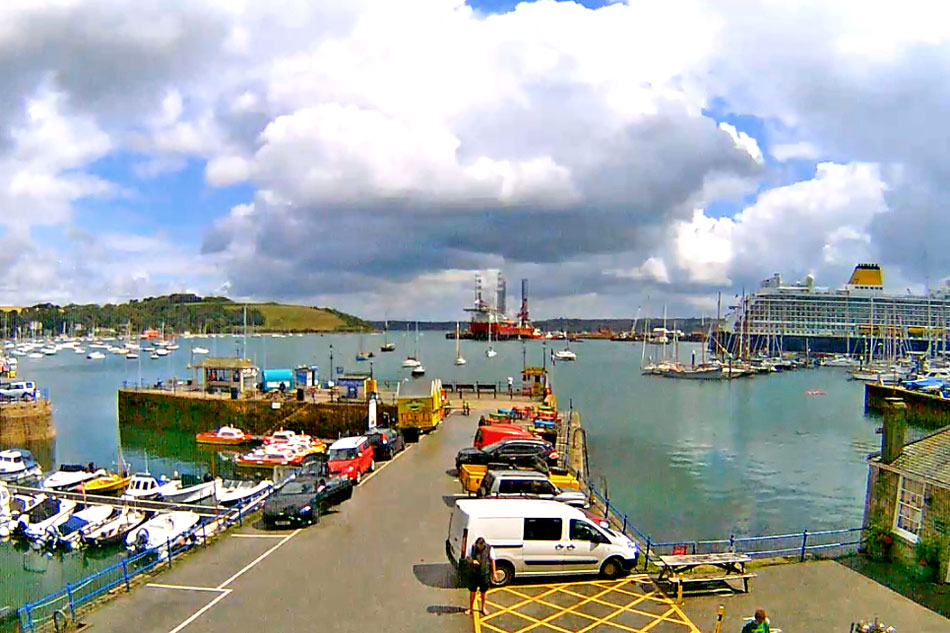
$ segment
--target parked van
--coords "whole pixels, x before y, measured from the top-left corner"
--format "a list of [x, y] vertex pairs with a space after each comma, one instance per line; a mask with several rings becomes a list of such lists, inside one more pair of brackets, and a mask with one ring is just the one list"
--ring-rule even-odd
[[535, 436], [521, 427], [515, 424], [505, 423], [497, 423], [479, 427], [475, 435], [473, 445], [476, 448], [480, 449], [503, 439], [514, 438], [534, 438]]
[[623, 535], [595, 524], [581, 510], [556, 501], [508, 499], [462, 499], [457, 501], [449, 523], [446, 553], [451, 563], [456, 567], [478, 537], [483, 537], [494, 549], [497, 573], [493, 581], [494, 586], [503, 586], [520, 576], [545, 576], [599, 573], [609, 578], [616, 577], [635, 567], [638, 557], [638, 545]]

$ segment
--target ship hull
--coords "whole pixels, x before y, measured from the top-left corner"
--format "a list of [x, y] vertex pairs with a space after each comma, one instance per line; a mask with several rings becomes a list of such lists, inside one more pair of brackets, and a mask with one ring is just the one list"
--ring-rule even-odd
[[[537, 331], [534, 327], [491, 323], [491, 339], [496, 340], [537, 339], [542, 337], [541, 333]], [[485, 322], [471, 321], [469, 331], [464, 338], [468, 338], [478, 340], [487, 340], [489, 332], [489, 324]]]
[[[746, 335], [743, 348], [747, 347], [754, 353], [769, 351], [770, 353], [787, 352], [822, 354], [849, 354], [863, 356], [868, 354], [869, 341], [866, 339], [830, 336], [784, 336]], [[739, 335], [731, 332], [719, 332], [710, 337], [709, 350], [715, 351], [723, 348], [738, 356], [739, 346]], [[926, 352], [931, 342], [925, 339], [912, 339], [903, 340], [901, 344], [907, 351]], [[874, 343], [874, 355], [884, 354], [883, 342], [876, 339]], [[937, 348], [950, 350], [950, 342], [944, 343], [942, 347], [938, 341]]]

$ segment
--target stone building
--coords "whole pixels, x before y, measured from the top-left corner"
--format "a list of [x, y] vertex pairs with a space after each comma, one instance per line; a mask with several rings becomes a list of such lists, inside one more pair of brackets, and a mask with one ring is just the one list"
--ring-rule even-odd
[[905, 444], [906, 424], [906, 410], [902, 401], [892, 401], [885, 416], [881, 451], [868, 456], [869, 471], [864, 522], [865, 527], [876, 526], [880, 529], [890, 529], [893, 540], [891, 553], [894, 558], [909, 565], [919, 565], [917, 544], [922, 540], [937, 546], [939, 560], [935, 581], [950, 582], [950, 476], [950, 426]]

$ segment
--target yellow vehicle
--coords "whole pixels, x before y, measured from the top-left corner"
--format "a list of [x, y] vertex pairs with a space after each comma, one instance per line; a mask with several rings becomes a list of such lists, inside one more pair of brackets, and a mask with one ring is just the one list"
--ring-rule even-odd
[[401, 430], [408, 441], [416, 441], [420, 433], [427, 433], [438, 427], [445, 415], [445, 403], [441, 381], [437, 379], [428, 381], [418, 379], [399, 383], [396, 396], [397, 412], [397, 427]]
[[[487, 465], [464, 464], [459, 467], [458, 477], [464, 491], [473, 494], [477, 491], [489, 469]], [[580, 482], [576, 477], [569, 473], [558, 473], [552, 472], [548, 474], [548, 478], [559, 490], [580, 490]]]

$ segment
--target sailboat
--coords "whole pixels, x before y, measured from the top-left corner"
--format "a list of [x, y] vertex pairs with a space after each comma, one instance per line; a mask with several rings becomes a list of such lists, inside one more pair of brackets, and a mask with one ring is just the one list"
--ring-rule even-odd
[[461, 356], [460, 351], [460, 325], [458, 321], [456, 327], [456, 352], [455, 365], [460, 366], [466, 364], [466, 360]]
[[391, 352], [395, 350], [395, 343], [388, 341], [388, 318], [384, 323], [384, 343], [380, 347], [380, 352]]
[[364, 351], [364, 338], [362, 334], [360, 334], [359, 339], [359, 347], [360, 351], [357, 352], [356, 357], [356, 361], [360, 362], [370, 360], [368, 359], [373, 358], [372, 352], [368, 352]]
[[[421, 363], [418, 359], [418, 322], [416, 322], [416, 344], [415, 355], [407, 356], [405, 360], [401, 363], [403, 368], [421, 368]], [[409, 327], [407, 323], [407, 334]], [[424, 369], [423, 367], [422, 373], [424, 373]]]
[[493, 348], [491, 344], [491, 319], [489, 315], [488, 326], [488, 347], [485, 351], [486, 357], [491, 358], [496, 357], [497, 353]]

